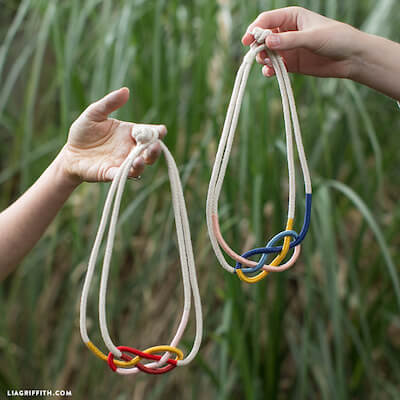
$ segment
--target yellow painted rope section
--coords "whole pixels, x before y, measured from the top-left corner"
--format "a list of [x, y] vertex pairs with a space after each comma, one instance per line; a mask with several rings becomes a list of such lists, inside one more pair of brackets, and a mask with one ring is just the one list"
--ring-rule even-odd
[[[278, 266], [283, 260], [286, 256], [289, 250], [290, 246], [290, 237], [286, 236], [284, 239], [284, 241], [281, 252], [277, 255], [270, 265], [273, 266]], [[239, 278], [243, 281], [249, 283], [255, 283], [263, 279], [268, 275], [269, 271], [262, 271], [255, 276], [251, 277], [246, 276], [240, 268], [236, 272]], [[289, 218], [287, 222], [286, 229], [284, 230], [292, 230], [293, 224], [293, 218]]]
[[[160, 345], [158, 346], [154, 346], [147, 349], [143, 350], [143, 353], [151, 354], [159, 352], [163, 352], [165, 351], [170, 352], [176, 354], [176, 356], [175, 360], [182, 360], [183, 358], [183, 352], [179, 349], [178, 348], [166, 345]], [[124, 367], [128, 367], [136, 365], [141, 359], [141, 356], [137, 356], [132, 359], [133, 360], [127, 361], [114, 360], [114, 363], [119, 366]]]
[[[147, 349], [142, 352], [145, 353], [151, 354], [153, 353], [167, 351], [176, 354], [175, 360], [183, 360], [183, 352], [178, 348], [166, 345], [161, 345], [159, 346], [154, 346]], [[108, 356], [106, 355], [100, 350], [90, 341], [85, 343], [89, 350], [99, 358], [107, 362]], [[114, 360], [114, 364], [121, 367], [128, 367], [136, 365], [141, 359], [141, 357], [137, 356], [132, 359], [133, 360], [128, 361]]]
[[94, 354], [99, 358], [107, 362], [108, 357], [100, 350], [90, 341], [86, 342], [88, 343], [85, 343], [86, 345], [89, 349]]

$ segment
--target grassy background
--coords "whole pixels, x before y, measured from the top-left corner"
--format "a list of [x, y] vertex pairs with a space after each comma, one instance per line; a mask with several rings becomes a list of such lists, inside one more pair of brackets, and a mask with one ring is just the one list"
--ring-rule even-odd
[[[0, 208], [6, 207], [40, 175], [66, 140], [69, 126], [88, 103], [123, 85], [131, 89], [132, 99], [116, 116], [125, 120], [167, 124], [169, 131], [166, 141], [182, 171], [204, 310], [205, 330], [202, 348], [194, 363], [166, 376], [118, 377], [86, 350], [79, 337], [78, 305], [86, 265], [108, 186], [104, 184], [84, 184], [76, 191], [50, 228], [19, 269], [0, 286], [0, 398], [7, 389], [41, 388], [71, 389], [75, 399], [192, 399], [400, 399], [400, 292], [397, 272], [400, 253], [400, 172], [400, 111], [392, 100], [351, 82], [293, 75], [292, 79], [313, 180], [314, 195], [311, 228], [297, 266], [288, 272], [273, 275], [258, 285], [247, 286], [220, 268], [210, 248], [205, 221], [205, 199], [210, 173], [236, 70], [245, 51], [239, 40], [248, 23], [262, 10], [289, 5], [287, 1], [198, 0], [186, 1], [168, 0], [1, 0], [0, 5]], [[182, 295], [172, 214], [164, 160], [145, 172], [141, 183], [131, 183], [125, 193], [108, 294], [109, 321], [115, 342], [142, 348], [169, 341], [181, 312]], [[252, 248], [282, 229], [285, 220], [287, 187], [282, 113], [276, 79], [265, 80], [256, 65], [250, 76], [233, 153], [223, 191], [220, 209], [224, 234], [237, 250]], [[340, 2], [336, 0], [304, 0], [296, 3], [372, 32], [400, 41], [397, 27], [400, 4], [395, 0]], [[90, 304], [90, 336], [102, 347], [97, 320], [97, 293], [93, 289]], [[297, 224], [299, 230], [303, 214], [302, 183], [299, 175]], [[193, 320], [181, 346], [190, 348], [193, 336]]]

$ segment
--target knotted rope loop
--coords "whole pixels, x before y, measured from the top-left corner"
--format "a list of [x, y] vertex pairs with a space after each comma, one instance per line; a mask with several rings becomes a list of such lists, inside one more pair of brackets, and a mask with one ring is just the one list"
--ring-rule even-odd
[[[271, 272], [283, 271], [291, 267], [291, 264], [287, 263], [281, 266], [271, 267], [265, 267], [264, 264], [266, 260], [268, 254], [272, 254], [275, 252], [271, 248], [277, 241], [287, 237], [291, 237], [297, 240], [298, 236], [298, 233], [292, 230], [285, 230], [275, 235], [266, 245], [264, 249], [263, 255], [258, 262], [254, 267], [248, 267], [243, 269], [242, 264], [243, 263], [237, 262], [235, 268], [240, 270], [245, 274], [257, 272], [262, 269], [266, 271], [273, 271]], [[247, 259], [249, 257], [247, 252], [241, 256]], [[300, 252], [297, 253], [300, 254]]]
[[268, 29], [263, 29], [259, 27], [255, 27], [252, 32], [252, 34], [255, 40], [252, 44], [253, 46], [257, 46], [256, 42], [257, 43], [260, 44], [264, 44], [267, 37], [271, 34], [272, 34], [272, 31]]
[[[202, 336], [202, 312], [187, 213], [179, 173], [173, 157], [164, 143], [159, 140], [161, 129], [145, 125], [136, 124], [131, 134], [137, 143], [119, 168], [111, 184], [105, 203], [97, 234], [89, 260], [88, 267], [82, 292], [80, 307], [80, 329], [82, 340], [95, 355], [108, 363], [112, 369], [121, 374], [134, 374], [140, 371], [157, 374], [167, 372], [173, 367], [187, 365], [193, 360], [199, 349]], [[139, 350], [124, 346], [125, 350], [140, 357], [132, 360], [122, 353], [121, 347], [116, 347], [111, 338], [107, 327], [106, 308], [106, 293], [112, 254], [121, 200], [128, 174], [134, 160], [138, 157], [153, 143], [158, 141], [167, 162], [175, 221], [184, 292], [184, 309], [176, 332], [169, 346], [158, 346], [150, 348], [139, 354]], [[99, 299], [99, 319], [102, 338], [111, 355], [108, 356], [100, 350], [90, 341], [87, 330], [87, 305], [89, 289], [92, 281], [101, 243], [109, 220], [109, 226], [101, 276]], [[194, 342], [191, 351], [184, 359], [182, 353], [177, 347], [186, 328], [190, 314], [192, 297], [194, 303], [196, 330]], [[145, 357], [155, 361], [145, 365], [139, 364], [140, 359]], [[170, 352], [179, 355], [176, 362], [172, 362], [169, 356]], [[147, 354], [161, 351], [167, 351], [161, 356]], [[166, 363], [171, 364], [166, 367], [159, 368]], [[114, 360], [114, 356], [123, 360]]]
[[132, 131], [132, 135], [135, 139], [138, 144], [148, 144], [154, 142], [159, 138], [162, 131], [162, 127], [155, 127], [146, 125], [142, 125], [139, 124], [135, 125]]
[[[223, 268], [232, 273], [236, 273], [239, 278], [250, 283], [254, 283], [264, 278], [270, 272], [276, 272], [283, 271], [293, 266], [300, 253], [300, 244], [308, 231], [311, 212], [311, 180], [303, 145], [298, 117], [292, 89], [287, 71], [282, 58], [266, 46], [265, 39], [272, 32], [256, 27], [252, 32], [255, 39], [246, 55], [237, 73], [212, 172], [207, 197], [206, 213], [208, 231], [214, 252]], [[231, 249], [221, 234], [218, 217], [218, 203], [231, 151], [245, 89], [251, 67], [257, 54], [265, 49], [270, 58], [278, 81], [282, 102], [285, 125], [287, 158], [288, 162], [289, 188], [288, 217], [285, 230], [271, 239], [265, 247], [250, 250], [241, 256]], [[305, 187], [306, 198], [304, 222], [300, 234], [292, 229], [294, 221], [295, 209], [295, 169], [293, 143], [293, 130], [303, 176]], [[226, 260], [221, 249], [228, 255], [237, 262], [234, 268]], [[280, 265], [291, 248], [295, 251], [287, 263]], [[263, 254], [258, 263], [247, 259], [253, 254]], [[278, 254], [270, 264], [265, 265], [267, 254]], [[272, 246], [276, 241], [284, 238], [283, 246]], [[245, 274], [261, 271], [255, 276], [250, 277]], [[290, 237], [295, 238], [291, 242]]]
[[257, 54], [264, 50], [267, 50], [267, 45], [266, 47], [265, 41], [266, 37], [270, 35], [273, 31], [266, 29], [262, 29], [258, 27], [257, 27], [252, 31], [252, 35], [253, 35], [255, 40], [254, 41], [250, 46], [250, 50], [245, 56], [243, 60], [243, 63], [251, 65], [253, 62]]
[[[126, 352], [137, 356], [133, 358], [128, 355], [123, 353], [124, 359], [128, 360], [125, 364], [125, 366], [134, 366], [136, 365], [138, 369], [144, 372], [151, 374], [161, 374], [167, 372], [171, 370], [177, 366], [177, 361], [183, 359], [183, 353], [179, 349], [169, 346], [157, 346], [149, 348], [143, 351], [131, 347], [123, 346], [116, 347], [122, 352]], [[140, 359], [145, 359], [159, 361], [163, 358], [159, 355], [152, 354], [157, 352], [161, 352], [164, 351], [171, 352], [176, 354], [176, 359], [171, 359], [169, 358], [164, 362], [170, 365], [162, 368], [150, 368], [140, 363]], [[114, 354], [110, 352], [108, 355], [107, 361], [110, 368], [115, 372], [117, 371], [116, 361], [114, 359]]]

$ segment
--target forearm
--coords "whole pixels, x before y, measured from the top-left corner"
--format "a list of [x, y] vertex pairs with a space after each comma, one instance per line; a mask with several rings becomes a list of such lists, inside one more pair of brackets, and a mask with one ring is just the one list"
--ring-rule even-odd
[[32, 248], [40, 238], [46, 229], [66, 200], [77, 186], [77, 182], [71, 180], [65, 173], [62, 167], [62, 151], [41, 176], [19, 199], [0, 214], [0, 226], [2, 227], [0, 233], [0, 281], [6, 277]]
[[400, 44], [378, 36], [359, 32], [360, 40], [356, 41], [356, 49], [354, 59], [354, 66], [351, 78], [356, 81], [383, 93], [397, 100], [400, 100]]

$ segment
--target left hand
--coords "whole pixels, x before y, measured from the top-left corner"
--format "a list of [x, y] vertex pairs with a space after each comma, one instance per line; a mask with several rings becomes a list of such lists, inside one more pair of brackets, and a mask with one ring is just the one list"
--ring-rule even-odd
[[[108, 115], [124, 105], [129, 100], [129, 90], [125, 87], [110, 93], [87, 108], [71, 126], [67, 141], [61, 153], [63, 169], [69, 178], [77, 183], [84, 181], [92, 182], [112, 180], [117, 170], [136, 143], [131, 134], [134, 123], [121, 121], [108, 117]], [[161, 153], [160, 144], [154, 143], [141, 156], [135, 159], [128, 177], [136, 177], [142, 173], [146, 164], [153, 164]], [[162, 138], [168, 130], [162, 124]]]

